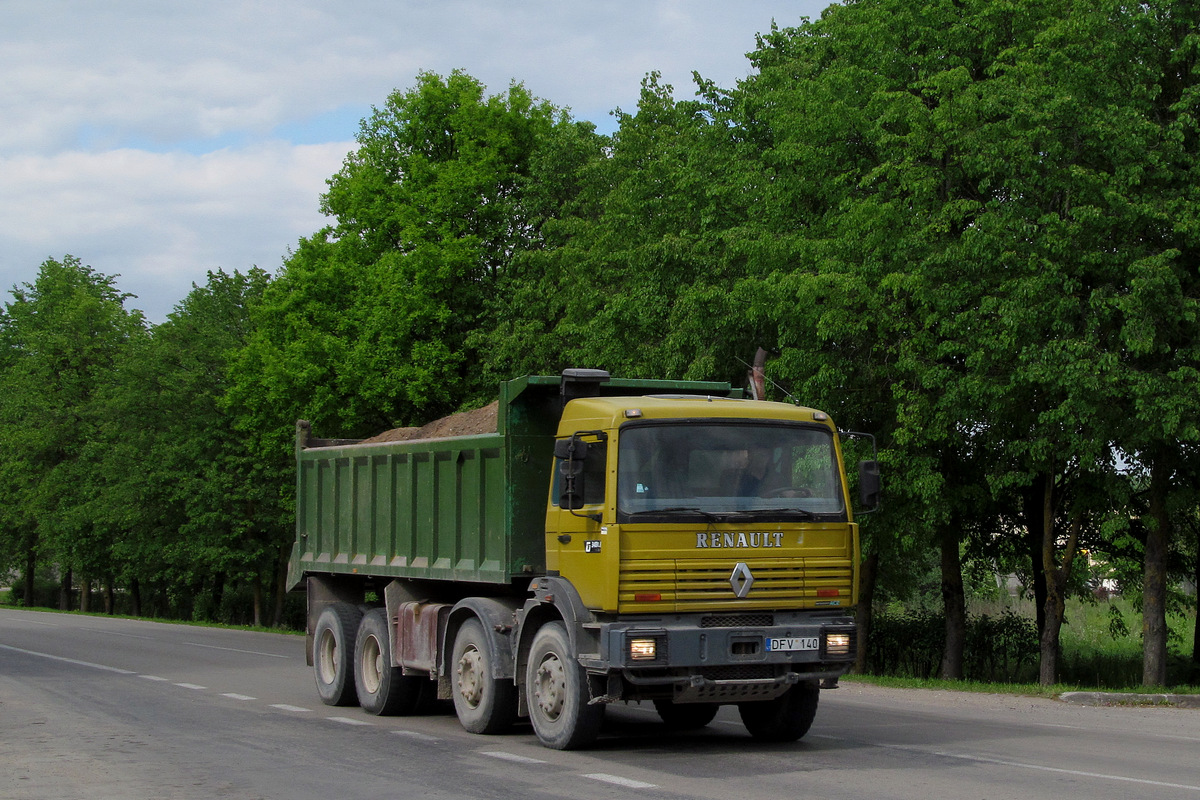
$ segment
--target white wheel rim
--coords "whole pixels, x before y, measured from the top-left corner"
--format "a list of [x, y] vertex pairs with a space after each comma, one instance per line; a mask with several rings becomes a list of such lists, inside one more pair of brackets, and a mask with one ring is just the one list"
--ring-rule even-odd
[[468, 706], [472, 708], [477, 708], [482, 699], [484, 682], [483, 677], [483, 656], [476, 647], [472, 646], [466, 649], [461, 656], [456, 667], [457, 683], [459, 694]]
[[566, 674], [562, 663], [556, 654], [551, 653], [546, 656], [538, 666], [535, 676], [535, 698], [539, 709], [546, 718], [552, 721], [556, 721], [562, 712], [565, 701], [566, 691]]
[[363, 641], [362, 668], [362, 675], [364, 687], [370, 695], [378, 692], [382, 681], [382, 672], [383, 666], [382, 649], [376, 637], [370, 636]]
[[317, 666], [321, 681], [326, 684], [332, 684], [337, 677], [338, 649], [336, 637], [328, 629], [323, 632], [317, 648]]

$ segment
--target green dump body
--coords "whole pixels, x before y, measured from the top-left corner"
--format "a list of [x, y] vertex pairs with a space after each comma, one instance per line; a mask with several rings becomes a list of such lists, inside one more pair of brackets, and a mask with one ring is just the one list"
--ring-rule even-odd
[[[458, 437], [363, 444], [350, 440], [311, 439], [305, 423], [298, 423], [297, 454], [296, 540], [289, 565], [288, 586], [297, 589], [308, 573], [448, 581], [509, 586], [545, 572], [544, 533], [555, 437], [563, 403], [559, 376], [529, 376], [501, 384], [495, 433]], [[669, 393], [733, 396], [741, 393], [726, 383], [610, 379], [599, 386], [598, 393], [611, 396]]]

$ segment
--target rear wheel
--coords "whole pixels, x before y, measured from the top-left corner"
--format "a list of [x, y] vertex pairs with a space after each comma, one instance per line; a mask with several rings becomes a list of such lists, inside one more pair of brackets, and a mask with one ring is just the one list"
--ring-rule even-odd
[[511, 681], [494, 677], [492, 660], [484, 629], [477, 619], [470, 619], [463, 624], [455, 638], [452, 667], [452, 688], [454, 707], [461, 724], [469, 732], [483, 734], [501, 733], [511, 727], [517, 716], [516, 686]]
[[561, 750], [577, 749], [591, 743], [598, 736], [604, 713], [603, 705], [588, 705], [587, 674], [574, 656], [563, 623], [555, 621], [546, 624], [534, 635], [526, 672], [526, 692], [530, 719], [540, 741], [549, 748]]
[[314, 633], [314, 673], [319, 696], [325, 704], [333, 706], [347, 706], [356, 704], [357, 696], [353, 674], [355, 636], [362, 616], [361, 610], [352, 603], [332, 603], [319, 614]]
[[404, 676], [402, 668], [392, 666], [390, 633], [385, 608], [376, 608], [368, 612], [363, 618], [358, 629], [355, 646], [355, 683], [359, 702], [366, 711], [378, 715], [412, 714], [420, 697], [422, 677]]
[[807, 733], [814, 719], [819, 699], [819, 687], [814, 683], [803, 683], [795, 686], [779, 698], [769, 701], [744, 702], [738, 705], [741, 718], [747, 729], [754, 738], [764, 741], [779, 742], [797, 741]]
[[700, 729], [708, 725], [716, 716], [719, 706], [712, 703], [693, 703], [677, 704], [669, 700], [661, 699], [654, 701], [655, 708], [663, 722], [671, 729], [680, 731]]

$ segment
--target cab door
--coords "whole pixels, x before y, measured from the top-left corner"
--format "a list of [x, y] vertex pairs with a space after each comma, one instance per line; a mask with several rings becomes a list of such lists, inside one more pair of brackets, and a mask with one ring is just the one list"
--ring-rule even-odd
[[565, 482], [563, 468], [565, 461], [555, 458], [554, 477], [546, 522], [546, 545], [547, 569], [570, 581], [587, 607], [594, 610], [616, 611], [619, 572], [619, 542], [615, 532], [610, 536], [610, 525], [609, 500], [615, 491], [615, 465], [609, 465], [610, 453], [607, 441], [588, 441], [588, 451], [579, 474], [582, 478], [582, 507], [575, 509], [564, 507], [562, 494]]

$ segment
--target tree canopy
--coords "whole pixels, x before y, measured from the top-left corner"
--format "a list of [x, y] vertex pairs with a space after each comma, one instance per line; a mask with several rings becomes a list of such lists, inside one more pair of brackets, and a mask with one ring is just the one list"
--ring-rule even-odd
[[485, 403], [499, 380], [583, 364], [622, 375], [743, 381], [747, 360], [762, 346], [775, 392], [830, 411], [842, 426], [877, 433], [888, 472], [888, 507], [863, 527], [881, 591], [898, 593], [919, 562], [936, 563], [947, 624], [943, 674], [962, 674], [964, 561], [1021, 558], [1037, 595], [1043, 681], [1054, 681], [1064, 602], [1087, 551], [1141, 564], [1123, 577], [1143, 597], [1144, 683], [1166, 682], [1168, 584], [1200, 560], [1195, 524], [1200, 443], [1200, 16], [1194, 0], [1076, 3], [1065, 0], [856, 0], [828, 7], [821, 18], [763, 32], [749, 58], [752, 74], [728, 88], [696, 76], [695, 98], [680, 101], [655, 73], [646, 76], [636, 108], [614, 112], [618, 128], [608, 137], [515, 83], [495, 95], [466, 73], [423, 74], [363, 120], [356, 144], [320, 201], [332, 224], [301, 240], [277, 273], [211, 274], [162, 326], [147, 327], [107, 278], [71, 258], [46, 262], [36, 283], [17, 288], [0, 321], [5, 449], [0, 479], [19, 502], [4, 510], [0, 563], [31, 573], [43, 562], [93, 578], [208, 591], [217, 605], [226, 585], [268, 590], [290, 539], [292, 422], [303, 416], [328, 435], [362, 436]]

